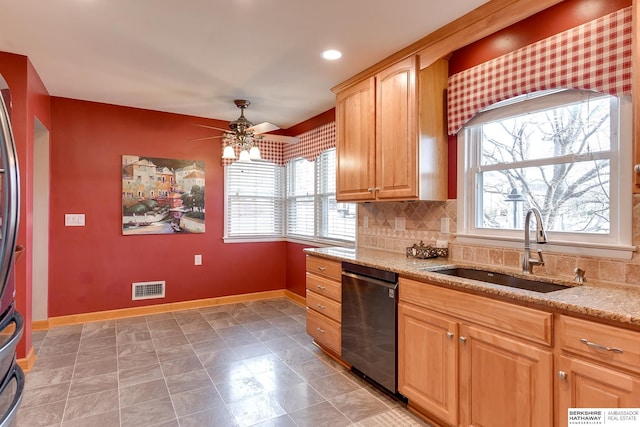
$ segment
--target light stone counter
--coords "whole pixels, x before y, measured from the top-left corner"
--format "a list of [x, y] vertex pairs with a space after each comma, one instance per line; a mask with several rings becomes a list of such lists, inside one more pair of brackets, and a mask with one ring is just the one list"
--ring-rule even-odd
[[533, 275], [526, 278], [568, 285], [572, 288], [548, 293], [542, 293], [493, 284], [436, 273], [438, 269], [454, 267], [486, 268], [496, 272], [501, 272], [522, 277], [517, 270], [457, 263], [452, 263], [447, 259], [442, 258], [422, 259], [409, 258], [401, 254], [379, 250], [358, 248], [354, 249], [334, 247], [324, 248], [305, 249], [305, 253], [337, 261], [345, 261], [396, 272], [403, 277], [424, 281], [454, 289], [466, 290], [491, 296], [538, 305], [542, 308], [547, 307], [571, 313], [577, 313], [598, 319], [627, 324], [636, 328], [640, 327], [640, 287], [611, 287], [591, 286], [587, 283], [583, 285], [577, 285], [572, 282], [563, 282]]

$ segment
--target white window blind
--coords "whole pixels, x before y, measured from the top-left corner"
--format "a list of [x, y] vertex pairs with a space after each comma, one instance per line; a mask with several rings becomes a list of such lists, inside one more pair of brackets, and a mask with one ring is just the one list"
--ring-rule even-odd
[[290, 162], [287, 167], [287, 235], [309, 237], [313, 238], [315, 231], [314, 219], [315, 191], [315, 167], [314, 162], [310, 162], [305, 159], [297, 159]]
[[282, 237], [283, 233], [283, 203], [284, 173], [283, 168], [275, 164], [266, 162], [255, 162], [245, 163], [237, 162], [225, 167], [226, 209], [226, 238], [248, 238], [263, 237], [267, 238]]
[[333, 239], [351, 241], [355, 241], [356, 221], [356, 205], [353, 203], [337, 203], [336, 198], [336, 148], [325, 151], [321, 154], [316, 161], [317, 179], [318, 190], [317, 191], [317, 223], [318, 227], [317, 234], [322, 239]]
[[337, 203], [335, 199], [336, 183], [336, 159], [335, 148], [322, 152], [314, 163], [303, 159], [296, 159], [287, 164], [287, 237], [311, 238], [315, 240], [326, 240], [351, 242], [355, 241], [356, 223], [356, 205], [351, 203]]

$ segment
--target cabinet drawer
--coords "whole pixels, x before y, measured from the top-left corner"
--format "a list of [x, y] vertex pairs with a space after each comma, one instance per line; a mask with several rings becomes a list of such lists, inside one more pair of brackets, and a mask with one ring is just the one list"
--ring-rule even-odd
[[341, 283], [322, 277], [310, 273], [306, 273], [306, 286], [307, 290], [311, 290], [316, 293], [334, 300], [340, 302], [341, 302]]
[[306, 303], [307, 307], [324, 315], [325, 315], [338, 322], [341, 322], [341, 304], [333, 300], [318, 294], [310, 290], [307, 290], [306, 297]]
[[552, 314], [545, 312], [493, 299], [444, 288], [426, 283], [402, 278], [399, 281], [399, 294], [400, 300], [416, 304], [443, 313], [493, 328], [501, 332], [508, 333], [524, 339], [550, 346], [552, 342]]
[[640, 333], [594, 322], [560, 315], [557, 325], [557, 338], [560, 349], [635, 371], [640, 373]]
[[339, 355], [341, 354], [341, 329], [340, 324], [310, 309], [307, 309], [307, 316], [306, 323], [307, 333], [314, 338], [316, 342], [334, 351]]
[[341, 281], [342, 263], [312, 256], [307, 256], [306, 267], [306, 271], [312, 273], [324, 276], [337, 281]]

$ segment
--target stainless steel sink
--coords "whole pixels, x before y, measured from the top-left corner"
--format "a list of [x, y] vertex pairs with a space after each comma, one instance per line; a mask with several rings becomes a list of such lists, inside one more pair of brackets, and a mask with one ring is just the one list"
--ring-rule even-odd
[[547, 293], [569, 288], [569, 286], [541, 281], [522, 278], [500, 273], [483, 270], [479, 270], [468, 268], [450, 268], [452, 269], [434, 270], [431, 272], [469, 279], [516, 288], [528, 290], [543, 293]]

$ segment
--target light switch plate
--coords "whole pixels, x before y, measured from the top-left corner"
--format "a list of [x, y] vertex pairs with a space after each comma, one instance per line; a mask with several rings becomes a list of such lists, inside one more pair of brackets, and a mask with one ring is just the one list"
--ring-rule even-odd
[[441, 218], [441, 233], [446, 234], [448, 234], [450, 231], [450, 220], [448, 217], [445, 217]]
[[201, 265], [202, 265], [202, 255], [198, 255], [200, 254], [194, 256], [194, 265], [198, 266]]
[[65, 214], [65, 226], [85, 226], [85, 214]]

